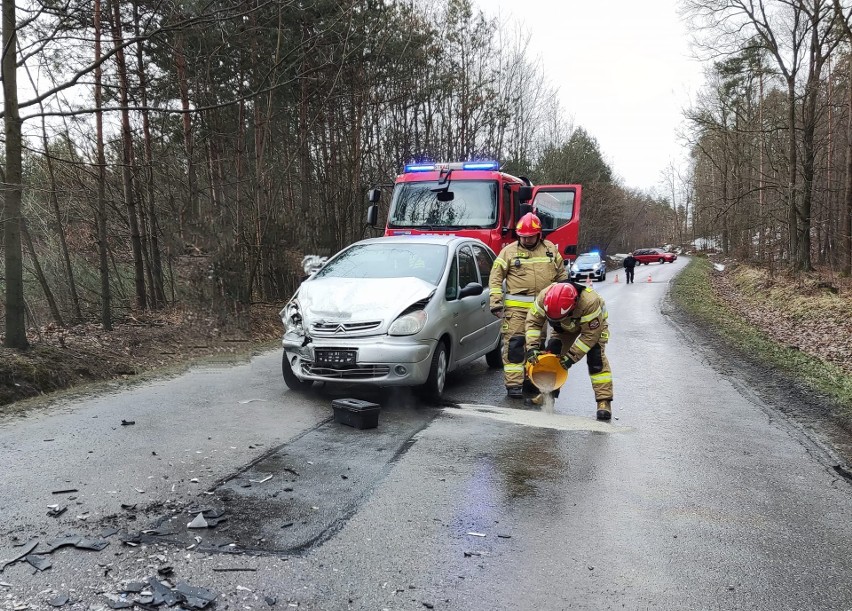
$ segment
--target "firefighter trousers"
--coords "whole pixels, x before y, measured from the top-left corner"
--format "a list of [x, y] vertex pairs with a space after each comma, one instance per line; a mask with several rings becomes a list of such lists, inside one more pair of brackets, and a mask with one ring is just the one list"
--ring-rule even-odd
[[[586, 356], [587, 366], [596, 401], [613, 401], [612, 373], [605, 352], [605, 346], [608, 339], [609, 331], [604, 331], [601, 340], [590, 349]], [[552, 336], [548, 341], [547, 350], [556, 354], [565, 355], [578, 336], [578, 333], [560, 333]]]
[[525, 328], [527, 312], [527, 308], [505, 308], [503, 312], [502, 335], [502, 355], [505, 386], [509, 388], [522, 386], [524, 379], [525, 345]]

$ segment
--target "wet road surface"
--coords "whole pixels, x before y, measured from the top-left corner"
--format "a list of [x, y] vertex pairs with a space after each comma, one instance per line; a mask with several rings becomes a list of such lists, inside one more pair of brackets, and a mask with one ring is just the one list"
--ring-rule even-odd
[[[614, 421], [594, 421], [594, 401], [584, 363], [572, 368], [553, 415], [519, 409], [505, 397], [500, 374], [479, 362], [453, 376], [447, 392], [456, 407], [423, 406], [405, 392], [357, 392], [350, 389], [321, 389], [304, 395], [287, 391], [280, 377], [280, 352], [262, 354], [245, 364], [197, 369], [178, 377], [94, 397], [69, 400], [0, 421], [0, 559], [14, 557], [17, 544], [35, 537], [45, 541], [70, 531], [110, 542], [101, 552], [68, 547], [44, 555], [54, 566], [42, 572], [20, 562], [0, 572], [0, 608], [46, 608], [56, 594], [69, 593], [67, 608], [95, 608], [139, 595], [119, 593], [126, 583], [154, 576], [215, 591], [217, 608], [388, 609], [849, 609], [852, 599], [852, 486], [833, 471], [831, 450], [810, 438], [737, 378], [713, 370], [707, 349], [665, 315], [667, 282], [686, 262], [676, 264], [640, 266], [633, 285], [609, 281], [594, 286], [608, 301], [612, 338], [607, 350], [615, 377]], [[343, 395], [382, 403], [379, 429], [360, 431], [331, 422], [330, 401]], [[216, 527], [186, 528], [201, 511]], [[67, 506], [58, 518], [46, 515], [51, 504]]]

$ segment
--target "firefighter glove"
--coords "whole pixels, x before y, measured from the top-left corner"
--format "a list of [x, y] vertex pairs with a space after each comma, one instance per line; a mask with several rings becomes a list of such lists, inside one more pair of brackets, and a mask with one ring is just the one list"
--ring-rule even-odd
[[573, 359], [569, 355], [565, 355], [560, 358], [560, 363], [565, 370], [568, 370], [574, 363]]
[[499, 307], [494, 307], [490, 310], [493, 315], [499, 318], [502, 317], [502, 313], [503, 309], [501, 306], [497, 306]]
[[529, 349], [526, 354], [526, 359], [529, 364], [535, 365], [542, 353], [540, 350], [534, 349]]

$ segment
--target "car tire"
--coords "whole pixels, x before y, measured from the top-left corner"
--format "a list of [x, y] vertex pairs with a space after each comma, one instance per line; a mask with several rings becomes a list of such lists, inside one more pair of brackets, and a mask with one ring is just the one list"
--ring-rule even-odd
[[441, 399], [446, 382], [448, 366], [448, 356], [446, 344], [439, 340], [432, 357], [429, 375], [426, 382], [422, 388], [422, 393], [426, 398], [436, 400]]
[[287, 357], [287, 353], [284, 351], [282, 359], [282, 372], [285, 383], [289, 389], [300, 392], [309, 390], [313, 384], [313, 380], [300, 380], [294, 373]]
[[605, 273], [600, 277], [600, 281], [603, 282], [606, 280], [606, 273]]
[[486, 354], [485, 356], [488, 367], [492, 369], [500, 369], [503, 367], [502, 352], [502, 338], [498, 342], [496, 348]]
[[660, 258], [659, 261], [660, 264], [664, 264], [665, 263], [665, 259], [664, 258]]

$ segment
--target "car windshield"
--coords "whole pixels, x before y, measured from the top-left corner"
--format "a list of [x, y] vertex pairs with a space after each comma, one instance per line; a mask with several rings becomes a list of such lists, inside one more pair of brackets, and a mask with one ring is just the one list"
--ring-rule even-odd
[[389, 278], [416, 277], [437, 286], [444, 272], [447, 256], [447, 246], [439, 244], [414, 244], [394, 242], [386, 242], [355, 245], [344, 251], [323, 267], [314, 277], [337, 278]]
[[394, 190], [388, 222], [388, 227], [423, 227], [431, 229], [454, 228], [488, 228], [495, 227], [497, 223], [497, 181], [450, 181], [447, 194], [452, 193], [452, 199], [448, 201], [439, 201], [437, 192], [431, 190], [439, 187], [437, 181], [406, 182], [397, 184]]
[[594, 255], [580, 255], [575, 262], [579, 265], [593, 265], [601, 262], [600, 256]]

